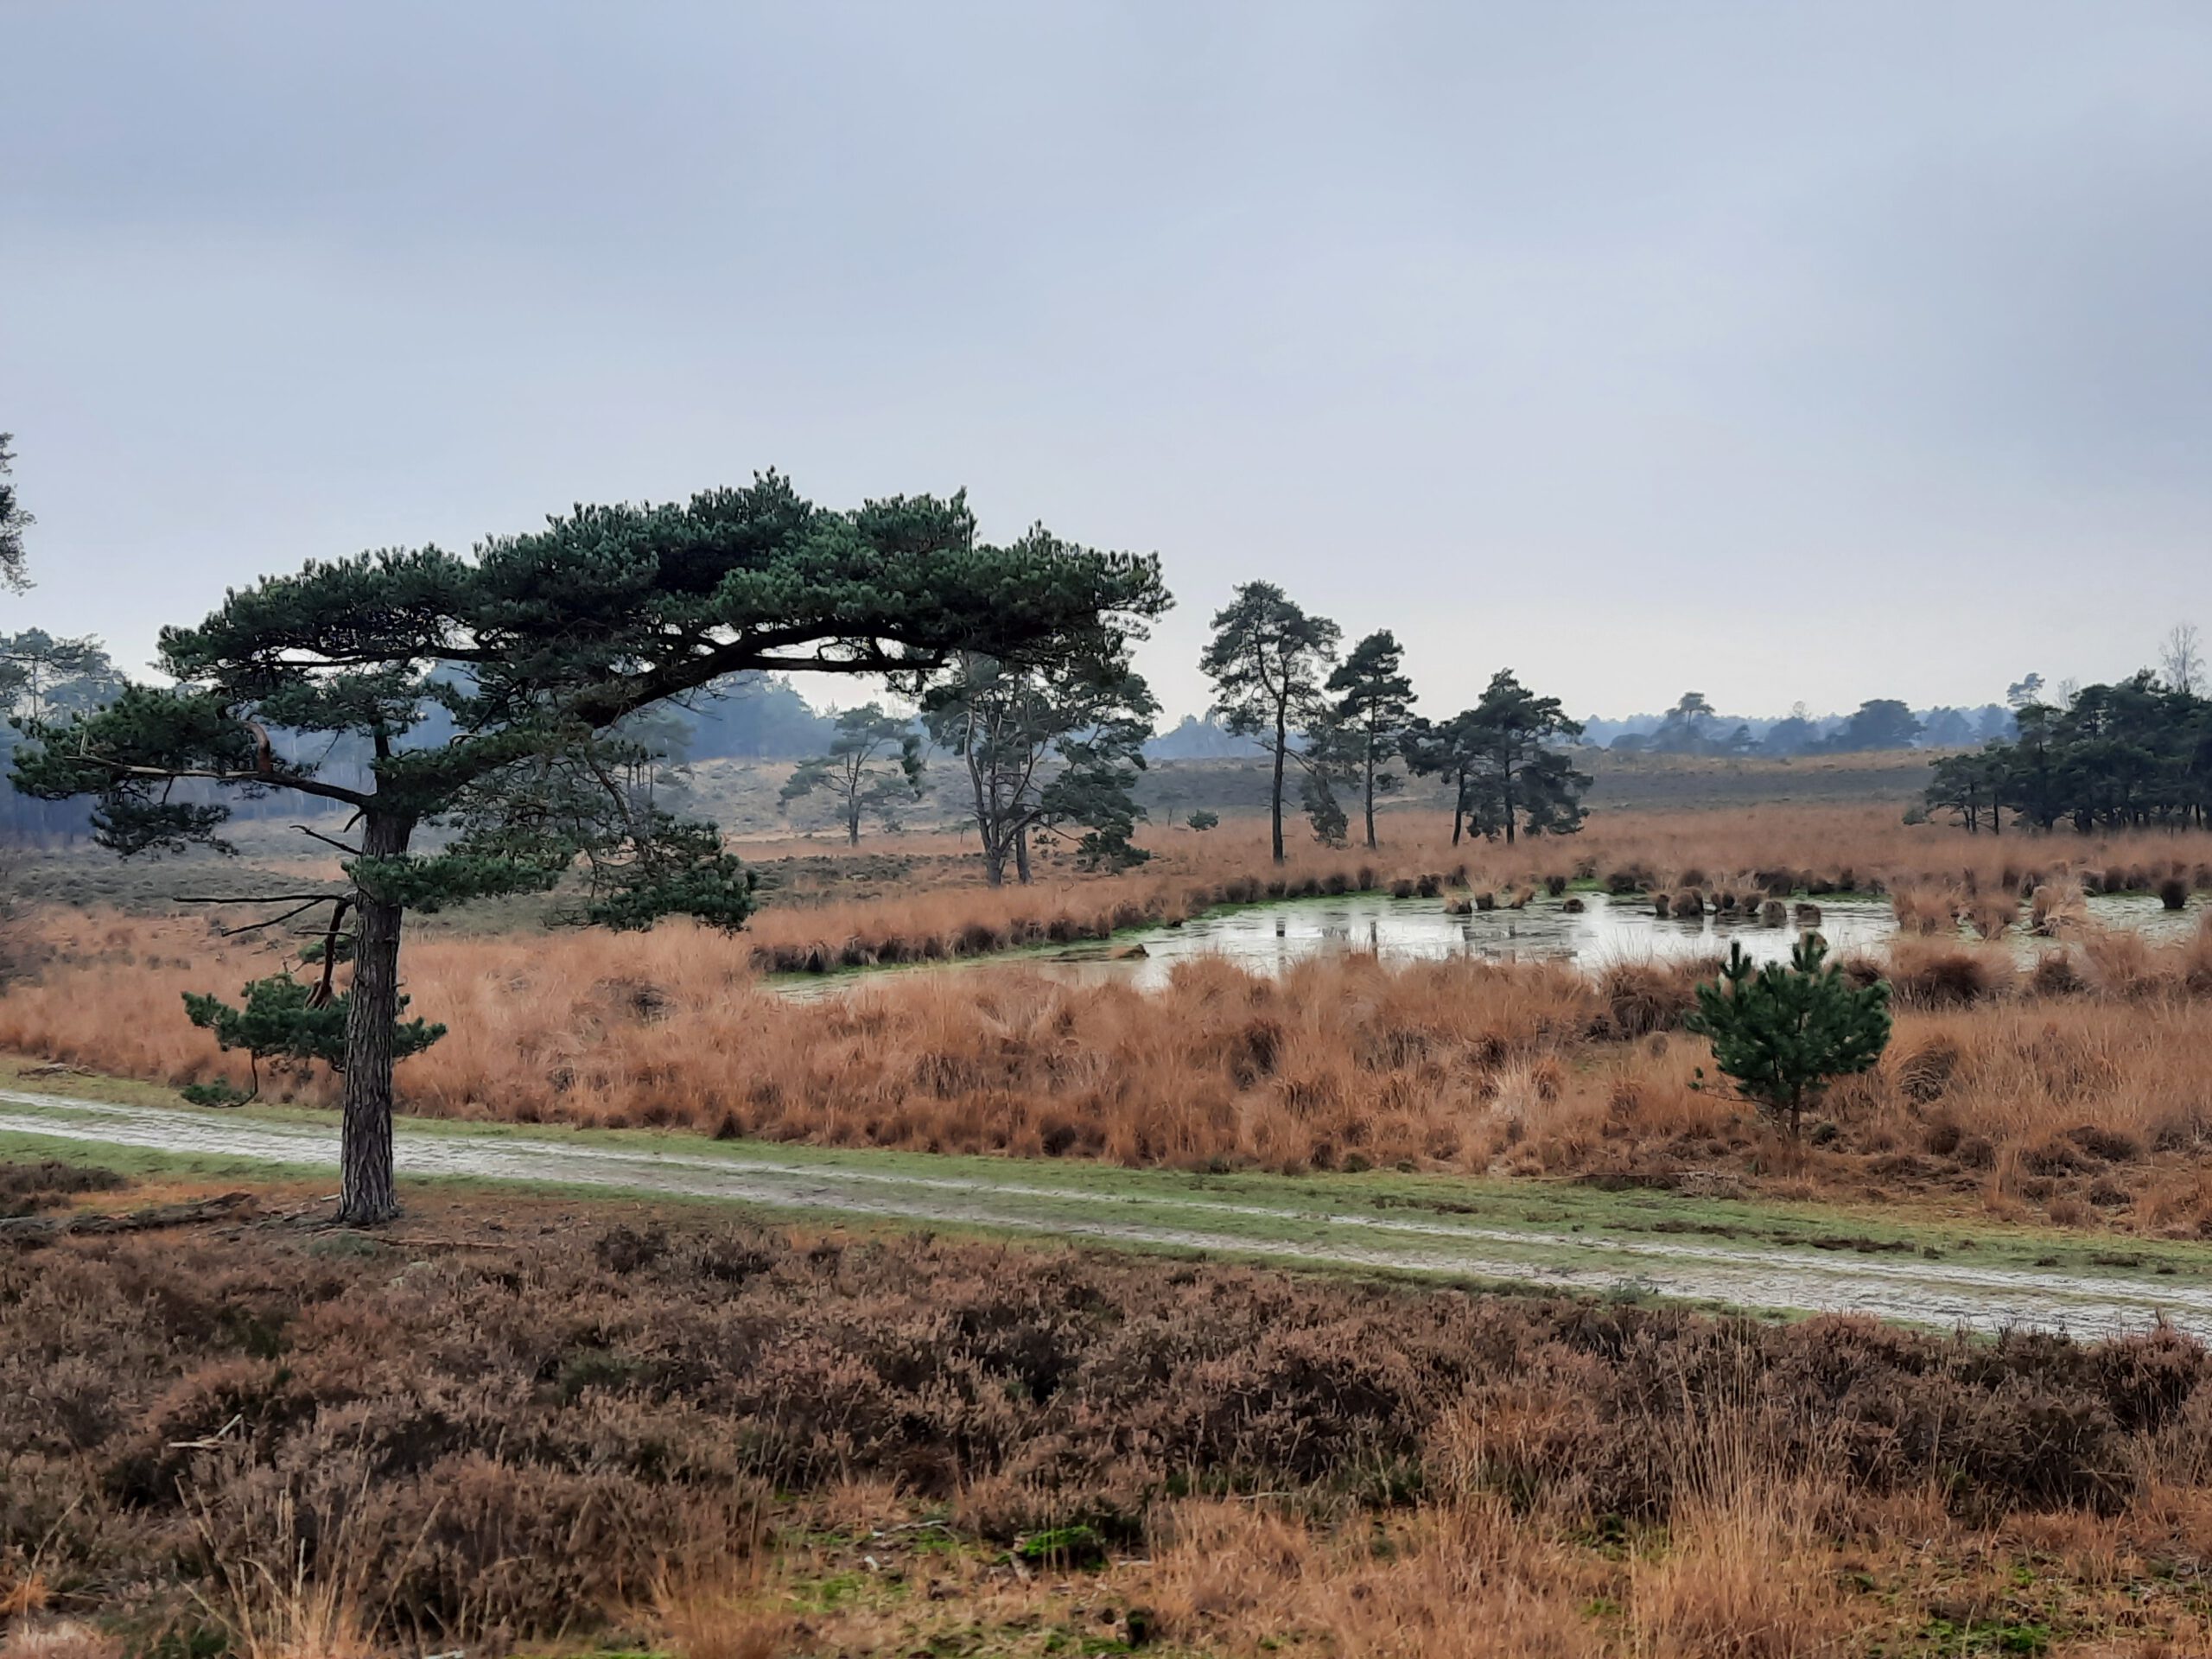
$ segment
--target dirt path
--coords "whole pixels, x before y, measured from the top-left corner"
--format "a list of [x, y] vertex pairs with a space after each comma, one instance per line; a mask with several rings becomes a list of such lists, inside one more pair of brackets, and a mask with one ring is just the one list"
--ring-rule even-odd
[[[1837, 1247], [1836, 1240], [1714, 1237], [1647, 1205], [1647, 1218], [1618, 1225], [1593, 1210], [1585, 1222], [1565, 1199], [1555, 1226], [1481, 1214], [1481, 1205], [1421, 1201], [1347, 1177], [1330, 1185], [1262, 1177], [1226, 1180], [1079, 1165], [1038, 1166], [1001, 1161], [722, 1144], [688, 1139], [401, 1121], [396, 1136], [402, 1175], [552, 1184], [732, 1202], [778, 1211], [978, 1227], [1122, 1246], [1167, 1248], [1306, 1265], [1378, 1268], [1469, 1281], [1510, 1281], [1580, 1293], [1632, 1292], [1779, 1311], [1856, 1311], [1898, 1320], [1987, 1330], [2021, 1325], [2095, 1337], [2164, 1320], [2212, 1338], [2212, 1255], [2183, 1245], [2100, 1255], [2079, 1237], [2036, 1264], [1984, 1243], [1980, 1262], [1952, 1259], [1974, 1241], [1950, 1240], [1938, 1259], [1923, 1259], [1893, 1237], [1874, 1256]], [[0, 1135], [104, 1145], [171, 1159], [319, 1170], [336, 1167], [335, 1127], [326, 1118], [137, 1106], [0, 1089]], [[1432, 1177], [1414, 1191], [1472, 1194], [1476, 1187]]]

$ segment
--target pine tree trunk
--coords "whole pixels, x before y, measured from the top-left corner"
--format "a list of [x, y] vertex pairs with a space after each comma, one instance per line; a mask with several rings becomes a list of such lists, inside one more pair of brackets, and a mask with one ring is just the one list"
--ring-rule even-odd
[[1020, 885], [1030, 885], [1032, 879], [1027, 825], [1015, 831], [1014, 851], [1017, 877]]
[[1371, 749], [1366, 762], [1364, 788], [1365, 844], [1371, 852], [1378, 848], [1375, 820], [1375, 765]]
[[[342, 1109], [340, 1221], [357, 1225], [382, 1224], [397, 1214], [392, 1146], [394, 1030], [398, 1011], [397, 967], [401, 907], [356, 890], [353, 974], [350, 988]], [[405, 851], [412, 826], [408, 821], [370, 814], [364, 826], [363, 850], [371, 856], [397, 856]]]
[[1287, 741], [1287, 723], [1285, 705], [1278, 702], [1276, 711], [1271, 805], [1272, 857], [1274, 864], [1281, 865], [1286, 860], [1283, 829], [1283, 794]]
[[994, 812], [995, 792], [988, 788], [984, 773], [971, 741], [966, 758], [975, 808], [975, 814], [984, 863], [987, 886], [993, 888], [1002, 887], [1004, 877], [1004, 847], [998, 830], [998, 820]]

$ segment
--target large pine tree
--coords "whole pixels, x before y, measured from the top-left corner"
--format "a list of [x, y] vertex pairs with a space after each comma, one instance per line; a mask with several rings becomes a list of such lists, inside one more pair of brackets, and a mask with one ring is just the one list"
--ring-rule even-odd
[[1573, 768], [1558, 742], [1581, 734], [1582, 726], [1564, 715], [1559, 698], [1535, 696], [1507, 669], [1495, 673], [1478, 706], [1439, 722], [1414, 720], [1405, 742], [1409, 765], [1415, 772], [1442, 776], [1452, 785], [1453, 804], [1452, 842], [1458, 844], [1465, 825], [1489, 837], [1502, 833], [1510, 845], [1522, 829], [1531, 834], [1569, 834], [1580, 830], [1585, 816], [1580, 800], [1591, 779]]
[[[343, 892], [298, 897], [332, 908], [331, 930], [353, 957], [343, 1083], [343, 1218], [372, 1224], [396, 1213], [391, 1157], [392, 1067], [403, 915], [468, 899], [552, 887], [577, 867], [586, 871], [588, 918], [632, 927], [674, 912], [735, 926], [750, 910], [750, 880], [710, 824], [677, 822], [622, 783], [635, 746], [620, 730], [629, 717], [746, 670], [887, 675], [916, 690], [960, 652], [1039, 663], [1110, 648], [1122, 630], [1167, 606], [1156, 558], [1095, 551], [1034, 537], [1010, 549], [982, 544], [964, 496], [887, 499], [845, 512], [816, 507], [775, 474], [675, 505], [582, 506], [534, 532], [489, 540], [467, 558], [430, 546], [322, 563], [235, 591], [199, 626], [165, 629], [160, 648], [173, 686], [130, 688], [105, 709], [38, 725], [16, 760], [16, 786], [44, 798], [95, 796], [98, 838], [125, 855], [219, 842], [229, 796], [292, 789], [350, 813]], [[319, 778], [313, 752], [351, 737], [371, 755], [365, 782]], [[441, 836], [435, 851], [415, 847], [429, 829]]]
[[[1272, 859], [1284, 862], [1283, 804], [1286, 762], [1296, 758], [1312, 779], [1318, 777], [1307, 738], [1325, 729], [1330, 718], [1325, 683], [1335, 663], [1341, 632], [1336, 622], [1307, 613], [1273, 582], [1254, 582], [1238, 586], [1228, 605], [1212, 618], [1214, 635], [1201, 657], [1200, 667], [1214, 683], [1222, 725], [1231, 734], [1255, 739], [1273, 760], [1270, 800]], [[1325, 777], [1319, 777], [1318, 800], [1327, 801]]]

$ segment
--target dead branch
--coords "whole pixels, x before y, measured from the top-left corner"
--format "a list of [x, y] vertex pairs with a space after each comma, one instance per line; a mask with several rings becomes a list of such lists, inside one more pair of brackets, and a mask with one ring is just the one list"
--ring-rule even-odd
[[355, 857], [365, 856], [364, 850], [315, 830], [308, 825], [295, 823], [292, 827], [295, 830]]
[[126, 1213], [101, 1212], [60, 1217], [29, 1217], [0, 1219], [0, 1242], [35, 1249], [62, 1236], [133, 1233], [233, 1217], [251, 1211], [256, 1201], [250, 1192], [236, 1192], [207, 1199], [160, 1205]]

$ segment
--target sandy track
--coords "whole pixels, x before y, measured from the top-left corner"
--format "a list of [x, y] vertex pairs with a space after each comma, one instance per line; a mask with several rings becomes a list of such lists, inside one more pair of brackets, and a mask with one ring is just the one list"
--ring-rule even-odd
[[[1782, 1311], [1860, 1312], [1891, 1319], [1988, 1330], [2019, 1325], [2097, 1337], [2164, 1320], [2212, 1338], [2212, 1285], [2198, 1274], [2041, 1270], [1905, 1258], [1878, 1261], [1762, 1243], [1508, 1227], [1446, 1217], [1417, 1219], [1359, 1212], [1349, 1192], [1341, 1209], [1325, 1203], [1237, 1201], [1156, 1182], [1146, 1192], [1102, 1191], [1070, 1166], [1043, 1180], [1036, 1166], [1007, 1163], [1005, 1177], [916, 1173], [909, 1158], [871, 1167], [864, 1155], [826, 1159], [798, 1147], [733, 1147], [671, 1136], [666, 1150], [594, 1141], [584, 1136], [401, 1122], [396, 1131], [401, 1175], [543, 1183], [709, 1199], [771, 1211], [990, 1229], [1126, 1247], [1164, 1248], [1310, 1265], [1378, 1268], [1443, 1278], [1517, 1282], [1584, 1294], [1621, 1290]], [[334, 1125], [226, 1113], [123, 1104], [0, 1090], [0, 1132], [297, 1168], [336, 1168]]]

